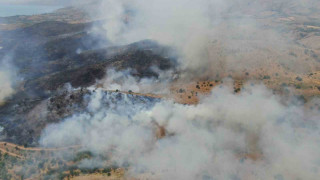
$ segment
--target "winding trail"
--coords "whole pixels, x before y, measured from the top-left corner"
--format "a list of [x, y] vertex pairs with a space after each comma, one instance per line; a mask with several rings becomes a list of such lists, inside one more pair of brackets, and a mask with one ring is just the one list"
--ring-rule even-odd
[[9, 154], [7, 155], [21, 159], [26, 159], [22, 156], [11, 152], [9, 152], [5, 150], [0, 148], [1, 153], [5, 154]]
[[20, 159], [24, 159], [26, 158], [17, 153], [13, 152], [10, 152], [6, 149], [8, 148], [13, 149], [16, 151], [20, 151], [20, 150], [32, 152], [40, 152], [42, 151], [47, 152], [68, 150], [81, 148], [82, 147], [81, 145], [77, 145], [64, 147], [48, 148], [34, 147], [25, 147], [15, 144], [7, 142], [0, 142], [0, 150], [3, 154], [7, 154], [10, 156], [15, 157]]
[[[5, 142], [0, 142], [0, 145], [9, 146], [9, 147], [18, 148], [19, 150], [34, 151], [57, 151], [73, 149], [82, 147], [81, 145], [77, 145], [65, 147], [49, 148], [33, 147], [26, 147], [28, 148], [21, 146], [11, 143]], [[0, 148], [1, 150], [1, 146]]]

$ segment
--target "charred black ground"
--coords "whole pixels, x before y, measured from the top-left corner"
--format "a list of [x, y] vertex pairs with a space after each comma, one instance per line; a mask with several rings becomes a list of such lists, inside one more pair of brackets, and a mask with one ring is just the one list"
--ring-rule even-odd
[[[132, 69], [135, 77], [156, 77], [159, 75], [150, 68], [155, 66], [162, 70], [167, 70], [173, 68], [173, 62], [162, 55], [168, 52], [168, 48], [161, 46], [154, 42], [148, 40], [124, 46], [105, 46], [109, 43], [99, 36], [91, 32], [92, 25], [98, 22], [88, 23], [79, 23], [75, 24], [56, 20], [52, 17], [65, 17], [65, 11], [61, 10], [60, 11], [41, 17], [49, 20], [44, 22], [32, 21], [26, 21], [26, 17], [10, 17], [6, 19], [2, 18], [1, 21], [9, 21], [26, 22], [22, 26], [12, 30], [4, 30], [0, 31], [1, 37], [0, 45], [2, 48], [0, 51], [0, 59], [6, 59], [16, 66], [18, 70], [18, 77], [22, 78], [20, 85], [16, 85], [16, 93], [4, 105], [0, 107], [0, 126], [4, 127], [4, 140], [20, 144], [36, 145], [40, 133], [47, 123], [57, 122], [66, 116], [71, 115], [74, 110], [75, 104], [79, 109], [84, 108], [83, 96], [89, 92], [85, 89], [75, 92], [69, 92], [62, 90], [66, 83], [69, 83], [76, 88], [80, 87], [85, 88], [94, 84], [96, 80], [104, 77], [106, 73], [106, 69], [111, 67], [117, 70]], [[44, 116], [37, 112], [31, 112], [38, 108], [44, 107], [48, 107], [50, 113]], [[46, 111], [46, 109], [42, 109], [39, 111]], [[56, 15], [60, 12], [61, 16]], [[73, 107], [71, 110], [67, 107]]]

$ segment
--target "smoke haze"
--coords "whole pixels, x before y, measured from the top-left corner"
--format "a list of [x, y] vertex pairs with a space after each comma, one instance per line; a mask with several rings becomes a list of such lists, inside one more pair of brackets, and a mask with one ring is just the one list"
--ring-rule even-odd
[[[121, 166], [129, 162], [130, 168], [127, 176], [139, 177], [145, 172], [150, 173], [150, 177], [157, 179], [277, 179], [317, 179], [319, 175], [320, 161], [319, 153], [320, 147], [317, 138], [320, 132], [318, 118], [320, 114], [316, 111], [305, 111], [302, 106], [294, 105], [287, 106], [280, 103], [280, 97], [274, 95], [262, 85], [246, 86], [246, 90], [239, 95], [233, 94], [232, 90], [226, 87], [215, 88], [210, 96], [204, 97], [198, 105], [188, 106], [177, 104], [169, 101], [137, 103], [132, 101], [131, 95], [126, 95], [114, 103], [116, 94], [106, 93], [98, 89], [91, 97], [87, 112], [75, 115], [61, 123], [48, 126], [45, 130], [40, 141], [42, 145], [46, 147], [50, 146], [57, 147], [68, 145], [82, 145], [83, 150], [88, 150], [98, 155], [112, 153], [111, 161]], [[160, 139], [155, 138], [158, 130], [154, 123], [166, 129], [166, 135]]]
[[[81, 144], [84, 150], [88, 150], [98, 155], [112, 153], [111, 162], [122, 166], [128, 162], [130, 166], [127, 176], [139, 177], [146, 174], [155, 179], [273, 179], [277, 180], [288, 179], [318, 179], [320, 164], [320, 145], [317, 138], [320, 132], [318, 120], [320, 116], [319, 112], [308, 110], [297, 104], [282, 104], [280, 96], [275, 95], [263, 85], [246, 85], [240, 94], [234, 94], [232, 89], [226, 86], [215, 87], [209, 96], [204, 96], [197, 105], [188, 106], [165, 100], [158, 102], [133, 103], [131, 95], [126, 95], [120, 100], [114, 102], [116, 94], [109, 94], [99, 89], [90, 97], [91, 101], [86, 111], [66, 119], [61, 123], [48, 126], [43, 132], [40, 142], [43, 147]], [[277, 59], [278, 63], [293, 63], [285, 58], [293, 40], [291, 33], [284, 36], [280, 27], [268, 27], [252, 16], [259, 16], [259, 12], [289, 1], [235, 1], [207, 0], [193, 1], [185, 0], [117, 1], [107, 0], [101, 2], [99, 11], [94, 13], [104, 20], [105, 36], [114, 45], [126, 44], [146, 39], [151, 39], [177, 50], [179, 56], [180, 70], [187, 72], [184, 76], [200, 77], [204, 74], [213, 75], [220, 71], [241, 70], [267, 66], [271, 59]], [[109, 70], [103, 84], [108, 89], [113, 89], [141, 91], [142, 86], [157, 83], [155, 79], [148, 79], [139, 82], [131, 76], [127, 76], [128, 72], [117, 72]], [[300, 5], [308, 6], [307, 1], [295, 1]], [[260, 54], [247, 54], [255, 49], [259, 49]], [[83, 162], [81, 166], [92, 166], [92, 162]], [[165, 128], [165, 133], [159, 136], [159, 128]], [[148, 92], [150, 88], [142, 88]], [[248, 8], [254, 12], [248, 13]], [[117, 79], [120, 83], [114, 83]]]
[[0, 61], [0, 105], [5, 102], [5, 100], [13, 94], [15, 90], [14, 89], [14, 83], [16, 80], [15, 68], [10, 64], [7, 57], [4, 59], [6, 60]]
[[173, 81], [175, 78], [175, 76], [171, 70], [167, 71], [162, 71], [157, 68], [153, 68], [153, 71], [158, 74], [158, 78], [138, 78], [131, 75], [134, 74], [134, 71], [129, 69], [124, 71], [117, 71], [113, 69], [111, 69], [107, 70], [106, 77], [101, 80], [97, 81], [97, 85], [98, 84], [102, 85], [103, 88], [107, 90], [116, 90], [123, 91], [127, 92], [131, 90], [131, 91], [139, 93], [143, 93], [164, 94], [168, 94], [169, 92], [169, 83]]
[[[207, 78], [214, 79], [217, 74], [222, 74], [219, 78], [225, 84], [216, 86], [209, 95], [200, 96], [199, 104], [193, 105], [179, 104], [169, 100], [120, 92], [112, 92], [108, 90], [130, 91], [142, 93], [170, 94], [170, 86], [178, 77], [173, 70], [162, 71], [154, 67], [151, 69], [160, 76], [151, 78], [139, 78], [132, 76], [135, 72], [131, 69], [120, 71], [113, 69], [107, 69], [104, 78], [97, 80], [95, 86], [89, 88], [89, 93], [83, 98], [89, 102], [84, 112], [74, 114], [60, 122], [47, 125], [41, 134], [39, 142], [42, 147], [66, 147], [74, 145], [81, 145], [81, 151], [89, 151], [93, 153], [93, 159], [85, 159], [77, 166], [86, 168], [105, 167], [109, 163], [128, 168], [125, 176], [131, 178], [147, 177], [151, 179], [201, 179], [205, 180], [224, 179], [236, 180], [243, 179], [271, 179], [275, 180], [294, 179], [304, 179], [317, 180], [320, 175], [320, 143], [318, 139], [320, 133], [319, 110], [305, 107], [302, 103], [289, 102], [286, 96], [276, 95], [264, 85], [257, 83], [246, 84], [237, 95], [227, 84], [234, 84], [224, 78], [231, 72], [240, 73], [255, 69], [273, 69], [273, 63], [289, 67], [293, 72], [304, 73], [320, 68], [309, 61], [301, 61], [300, 56], [307, 47], [296, 42], [296, 35], [290, 30], [287, 23], [274, 23], [298, 6], [301, 14], [308, 14], [311, 7], [320, 5], [316, 0], [259, 0], [255, 1], [245, 0], [112, 0], [94, 1], [94, 6], [82, 6], [82, 3], [92, 3], [87, 1], [11, 1], [18, 4], [77, 5], [87, 10], [94, 20], [98, 20], [99, 28], [94, 26], [91, 32], [101, 35], [108, 40], [105, 46], [125, 45], [144, 40], [152, 40], [169, 47], [177, 54], [179, 77], [184, 80]], [[14, 93], [15, 69], [4, 61], [0, 67], [0, 104]], [[319, 104], [319, 99], [315, 98], [310, 101]], [[108, 162], [99, 158], [107, 155]], [[66, 93], [72, 92], [74, 88], [70, 87]], [[290, 51], [299, 52], [289, 56]], [[83, 54], [80, 49], [76, 54]], [[37, 114], [36, 108], [32, 115]], [[82, 92], [81, 86], [77, 90]]]
[[[288, 59], [287, 52], [290, 48], [293, 40], [292, 36], [286, 32], [286, 25], [284, 24], [274, 27], [263, 22], [258, 18], [263, 18], [260, 12], [268, 12], [273, 11], [280, 14], [274, 18], [281, 18], [281, 7], [279, 13], [276, 7], [283, 5], [286, 1], [257, 1], [253, 2], [249, 1], [230, 1], [212, 0], [190, 1], [181, 0], [171, 1], [167, 0], [161, 1], [154, 0], [148, 1], [117, 1], [107, 0], [101, 2], [99, 10], [94, 12], [105, 20], [104, 26], [106, 30], [104, 34], [113, 44], [126, 44], [146, 39], [150, 39], [155, 40], [162, 44], [170, 46], [177, 50], [179, 55], [180, 69], [190, 72], [196, 72], [195, 76], [200, 76], [205, 74], [212, 75], [212, 71], [218, 72], [219, 71], [225, 72], [231, 70], [240, 71], [247, 69], [267, 66], [271, 59], [277, 59], [276, 63], [281, 63], [288, 64], [293, 62], [293, 58]], [[301, 5], [301, 1], [293, 2], [289, 4]], [[247, 53], [252, 51], [257, 50], [257, 53]]]

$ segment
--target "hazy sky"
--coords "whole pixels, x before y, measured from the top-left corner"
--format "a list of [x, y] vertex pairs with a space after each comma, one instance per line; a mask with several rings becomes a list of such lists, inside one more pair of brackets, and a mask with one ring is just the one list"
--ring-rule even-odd
[[78, 5], [81, 3], [87, 3], [93, 1], [91, 0], [0, 0], [0, 17], [6, 16], [21, 15], [27, 15], [38, 14], [47, 13], [53, 11], [62, 7], [73, 5]]
[[0, 0], [0, 5], [3, 4], [9, 4], [14, 5], [12, 4], [29, 5], [39, 5], [56, 6], [66, 6], [74, 4], [85, 3], [91, 2], [94, 1], [100, 1], [98, 0]]
[[51, 12], [62, 7], [72, 4], [72, 0], [21, 0], [0, 0], [0, 17], [8, 16], [21, 15], [29, 15], [46, 13]]
[[1, 2], [3, 1], [0, 1], [0, 17], [10, 16], [19, 15], [29, 15], [46, 13], [51, 12], [62, 7], [64, 6], [52, 5], [38, 5], [16, 4], [6, 4]]
[[32, 5], [30, 4], [37, 5], [55, 5], [70, 4], [71, 0], [63, 0], [65, 1], [61, 0], [9, 0], [11, 1], [7, 0], [0, 0], [0, 5], [3, 4], [12, 4], [10, 5], [17, 4], [23, 4]]

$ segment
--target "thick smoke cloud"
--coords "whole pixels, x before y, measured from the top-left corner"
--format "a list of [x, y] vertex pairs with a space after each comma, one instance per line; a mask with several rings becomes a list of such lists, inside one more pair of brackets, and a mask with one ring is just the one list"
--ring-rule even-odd
[[[63, 6], [72, 5], [82, 7], [90, 13], [94, 19], [102, 19], [104, 30], [98, 34], [103, 34], [109, 41], [115, 45], [127, 44], [147, 39], [152, 39], [176, 49], [179, 54], [180, 69], [188, 71], [182, 75], [188, 76], [209, 76], [217, 73], [240, 72], [247, 69], [258, 68], [270, 66], [270, 62], [275, 62], [279, 64], [283, 64], [298, 72], [306, 72], [311, 69], [310, 65], [302, 65], [296, 57], [288, 56], [288, 51], [293, 48], [292, 45], [294, 39], [291, 34], [287, 32], [285, 23], [274, 24], [270, 24], [270, 19], [275, 20], [284, 17], [290, 12], [298, 8], [297, 13], [305, 13], [312, 7], [320, 5], [316, 0], [282, 0], [278, 1], [274, 0], [269, 1], [261, 0], [252, 1], [248, 0], [202, 0], [198, 1], [184, 0], [177, 0], [173, 1], [165, 0], [135, 0], [131, 1], [127, 0], [60, 1], [39, 1], [35, 0], [25, 1], [16, 0], [11, 2], [30, 4], [51, 4]], [[272, 13], [274, 17], [266, 16], [262, 14]], [[93, 31], [98, 31], [95, 27]], [[271, 18], [266, 20], [266, 17]]]
[[196, 72], [196, 77], [200, 74], [209, 74], [213, 71], [223, 73], [229, 70], [241, 71], [240, 70], [267, 66], [271, 59], [279, 63], [292, 63], [292, 58], [288, 59], [288, 50], [293, 40], [289, 33], [283, 34], [279, 32], [282, 27], [282, 30], [286, 28], [285, 23], [278, 27], [274, 27], [269, 24], [258, 20], [262, 17], [260, 13], [274, 11], [281, 15], [281, 7], [286, 8], [282, 4], [289, 3], [302, 7], [308, 4], [297, 1], [258, 1], [210, 0], [193, 1], [189, 0], [177, 0], [173, 1], [165, 0], [159, 1], [155, 0], [133, 1], [120, 0], [120, 1], [106, 0], [101, 2], [98, 9], [93, 12], [105, 21], [104, 25], [105, 29], [104, 35], [115, 44], [126, 44], [146, 39], [151, 39], [172, 47], [177, 50], [180, 55], [179, 61], [181, 69]]
[[[113, 100], [119, 95], [106, 93], [99, 89], [92, 95], [87, 111], [69, 118], [60, 123], [48, 126], [44, 131], [40, 141], [43, 146], [57, 146], [82, 145], [84, 150], [88, 150], [98, 155], [106, 155], [112, 152], [111, 161], [120, 165], [129, 163], [130, 167], [127, 176], [140, 177], [144, 171], [149, 178], [162, 179], [282, 179], [315, 179], [319, 177], [320, 144], [317, 138], [320, 132], [318, 119], [320, 115], [318, 111], [308, 111], [297, 105], [285, 105], [280, 102], [280, 97], [274, 95], [262, 85], [250, 85], [239, 95], [233, 94], [232, 90], [226, 87], [218, 87], [213, 90], [211, 96], [203, 97], [199, 105], [189, 106], [178, 104], [168, 101], [155, 102], [145, 100], [144, 103], [138, 103], [133, 101], [132, 95], [123, 95], [123, 99]], [[159, 127], [165, 127], [165, 136], [159, 136]], [[82, 162], [81, 166], [85, 166], [86, 162]]]
[[223, 2], [218, 2], [202, 1], [198, 2], [192, 1], [136, 1], [114, 1], [103, 1], [101, 7], [101, 17], [107, 20], [104, 26], [106, 30], [106, 37], [115, 44], [126, 44], [145, 39], [150, 39], [155, 40], [163, 44], [168, 45], [177, 49], [183, 60], [182, 68], [191, 67], [195, 69], [203, 68], [203, 64], [208, 64], [207, 52], [212, 33], [212, 22], [209, 7], [213, 7], [213, 3], [217, 3], [219, 7], [222, 7]]
[[[320, 164], [320, 144], [317, 138], [320, 132], [318, 120], [320, 116], [318, 110], [310, 111], [298, 105], [285, 105], [280, 101], [281, 97], [274, 95], [262, 85], [246, 86], [241, 93], [236, 95], [227, 87], [216, 87], [209, 96], [203, 97], [198, 105], [188, 106], [164, 100], [160, 102], [144, 97], [139, 101], [132, 95], [120, 95], [116, 93], [107, 93], [100, 89], [91, 92], [89, 107], [82, 113], [73, 115], [60, 123], [49, 125], [42, 133], [40, 144], [45, 147], [79, 145], [97, 155], [96, 159], [83, 161], [79, 167], [102, 167], [106, 162], [98, 162], [98, 156], [112, 154], [110, 161], [119, 165], [129, 164], [129, 170], [126, 175], [137, 177], [143, 175], [158, 179], [318, 179]], [[292, 41], [291, 34], [284, 36], [274, 27], [265, 28], [264, 24], [246, 13], [248, 9], [254, 10], [253, 15], [257, 15], [263, 10], [276, 7], [290, 1], [244, 1], [202, 0], [198, 1], [182, 0], [169, 1], [145, 0], [106, 0], [100, 2], [98, 8], [91, 12], [93, 16], [103, 20], [105, 31], [102, 32], [113, 45], [122, 45], [146, 39], [152, 39], [176, 49], [179, 55], [180, 68], [187, 76], [198, 77], [204, 74], [210, 75], [230, 70], [240, 70], [266, 66], [270, 59], [283, 60]], [[161, 92], [167, 91], [167, 81], [158, 88], [154, 88], [164, 80], [172, 78], [171, 73], [163, 73], [159, 79], [145, 79], [139, 80], [129, 75], [131, 71], [119, 72], [108, 70], [106, 78], [98, 82], [106, 89], [126, 91], [131, 90], [144, 93], [153, 92], [157, 89]], [[306, 8], [316, 1], [297, 1], [293, 2]], [[262, 52], [255, 54], [249, 53], [258, 49]]]

